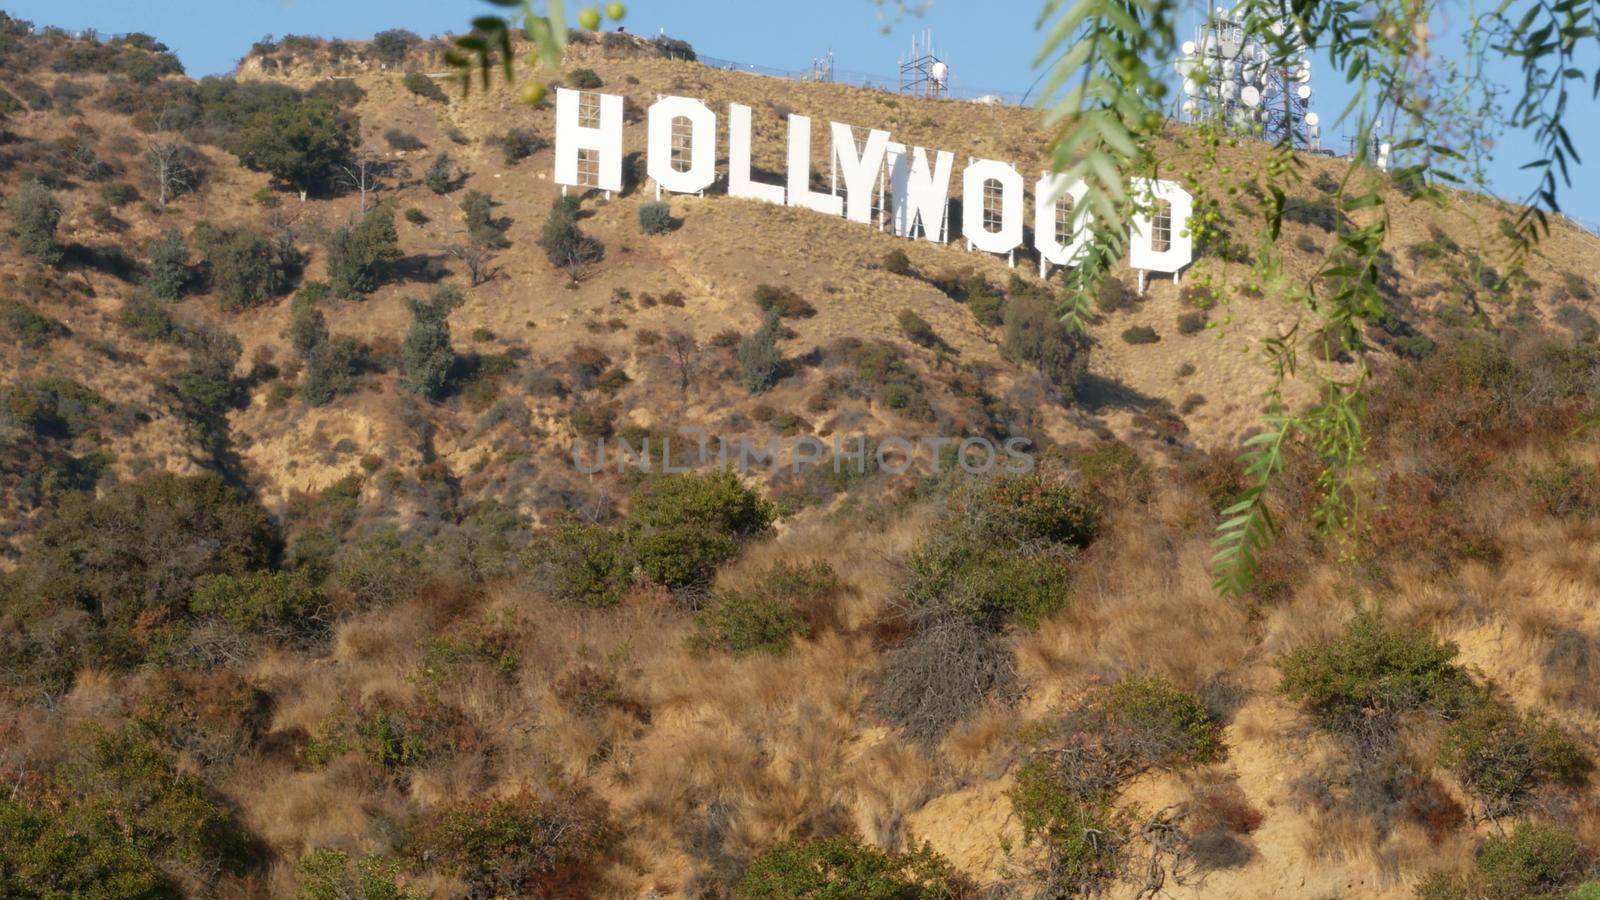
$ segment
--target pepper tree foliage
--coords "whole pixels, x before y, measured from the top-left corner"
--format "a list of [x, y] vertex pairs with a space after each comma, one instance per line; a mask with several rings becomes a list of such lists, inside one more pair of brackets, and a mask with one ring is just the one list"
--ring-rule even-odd
[[[1499, 231], [1509, 263], [1501, 287], [1549, 229], [1548, 212], [1559, 211], [1558, 191], [1570, 185], [1569, 164], [1579, 160], [1562, 120], [1574, 90], [1600, 95], [1600, 70], [1586, 73], [1574, 65], [1579, 52], [1600, 43], [1600, 3], [1593, 0], [1506, 0], [1469, 23], [1465, 63], [1435, 63], [1429, 26], [1445, 10], [1442, 0], [1259, 0], [1246, 6], [1247, 29], [1266, 38], [1275, 63], [1288, 65], [1296, 37], [1326, 52], [1334, 67], [1353, 87], [1353, 97], [1339, 118], [1357, 132], [1356, 156], [1332, 199], [1342, 222], [1333, 245], [1310, 276], [1296, 281], [1286, 271], [1278, 245], [1288, 194], [1301, 179], [1302, 165], [1286, 141], [1272, 147], [1265, 167], [1235, 177], [1265, 190], [1263, 243], [1253, 256], [1256, 280], [1285, 301], [1302, 307], [1316, 328], [1298, 326], [1264, 341], [1261, 350], [1273, 374], [1263, 429], [1247, 441], [1241, 458], [1250, 486], [1224, 511], [1214, 547], [1213, 569], [1218, 591], [1238, 595], [1252, 583], [1258, 554], [1274, 532], [1268, 499], [1289, 447], [1300, 441], [1321, 460], [1319, 522], [1328, 529], [1344, 529], [1358, 516], [1368, 366], [1360, 338], [1362, 326], [1386, 315], [1379, 274], [1389, 233], [1390, 184], [1417, 202], [1439, 202], [1443, 187], [1481, 178], [1482, 148], [1439, 140], [1442, 113], [1474, 120], [1464, 133], [1510, 128], [1532, 132], [1543, 152], [1526, 166], [1539, 174], [1539, 186]], [[1036, 61], [1049, 75], [1043, 99], [1056, 171], [1085, 179], [1089, 192], [1075, 210], [1079, 225], [1094, 229], [1096, 250], [1073, 274], [1076, 297], [1062, 311], [1068, 323], [1080, 323], [1093, 289], [1124, 251], [1128, 225], [1145, 201], [1130, 190], [1133, 179], [1155, 175], [1157, 161], [1149, 151], [1163, 127], [1166, 85], [1151, 63], [1175, 58], [1179, 0], [1048, 0], [1038, 23], [1046, 38]], [[1525, 76], [1504, 113], [1495, 103], [1468, 104], [1461, 101], [1484, 83], [1484, 66], [1492, 53], [1517, 59]], [[1367, 149], [1379, 110], [1389, 110], [1399, 135], [1390, 182], [1373, 175]], [[1312, 341], [1331, 341], [1355, 362], [1344, 376], [1300, 363]], [[1301, 410], [1285, 402], [1285, 388], [1294, 379], [1310, 379], [1318, 400]], [[1284, 19], [1297, 26], [1276, 39], [1270, 25]]]
[[[1363, 428], [1369, 372], [1361, 328], [1386, 316], [1379, 274], [1389, 234], [1391, 185], [1412, 202], [1441, 202], [1446, 185], [1483, 186], [1484, 136], [1513, 128], [1534, 136], [1539, 157], [1526, 163], [1539, 182], [1495, 232], [1507, 257], [1496, 286], [1503, 289], [1545, 234], [1579, 156], [1563, 121], [1577, 90], [1600, 96], [1600, 69], [1584, 71], [1581, 54], [1600, 49], [1600, 0], [1491, 0], [1493, 7], [1471, 15], [1460, 62], [1434, 53], [1429, 25], [1448, 12], [1446, 0], [1256, 0], [1246, 5], [1247, 28], [1266, 39], [1275, 64], [1286, 65], [1296, 50], [1294, 38], [1325, 51], [1335, 70], [1352, 85], [1352, 99], [1337, 119], [1356, 133], [1356, 155], [1332, 198], [1341, 226], [1318, 268], [1302, 279], [1289, 274], [1278, 246], [1288, 196], [1302, 178], [1302, 165], [1288, 142], [1272, 146], [1265, 165], [1244, 173], [1220, 171], [1265, 195], [1263, 241], [1251, 255], [1254, 279], [1274, 295], [1303, 309], [1302, 324], [1262, 341], [1261, 352], [1272, 373], [1263, 428], [1243, 448], [1249, 487], [1222, 514], [1212, 563], [1217, 591], [1236, 596], [1251, 586], [1260, 553], [1274, 533], [1268, 498], [1291, 445], [1304, 444], [1321, 460], [1319, 524], [1338, 533], [1356, 520], [1366, 440]], [[1074, 269], [1059, 314], [1069, 326], [1081, 329], [1092, 315], [1092, 298], [1126, 249], [1129, 224], [1150, 205], [1132, 186], [1158, 173], [1152, 148], [1165, 125], [1164, 102], [1168, 88], [1156, 64], [1175, 57], [1183, 0], [1046, 0], [1036, 26], [1045, 38], [1035, 61], [1046, 77], [1041, 99], [1055, 171], [1087, 183], [1087, 195], [1074, 206], [1074, 228], [1089, 228], [1094, 238]], [[497, 65], [512, 79], [511, 24], [499, 15], [475, 18], [472, 33], [456, 40], [463, 87], [476, 69], [486, 89]], [[535, 48], [530, 64], [556, 69], [564, 56], [567, 18], [563, 0], [487, 0], [522, 15], [522, 31]], [[1392, 146], [1397, 165], [1386, 180], [1374, 173], [1369, 149], [1379, 111], [1386, 111], [1400, 137]], [[1343, 376], [1301, 361], [1301, 353], [1317, 344], [1331, 345], [1353, 361]], [[1499, 87], [1485, 68], [1496, 57], [1517, 61], [1523, 83]], [[1293, 381], [1310, 381], [1317, 401], [1299, 410], [1286, 403], [1287, 388]], [[869, 0], [872, 4], [915, 14], [927, 6], [907, 0]], [[1202, 195], [1192, 227], [1199, 233], [1214, 227], [1204, 212], [1215, 204]], [[1275, 38], [1270, 25], [1286, 19], [1296, 27]], [[523, 94], [540, 103], [542, 89]], [[1194, 234], [1202, 247], [1212, 234]]]

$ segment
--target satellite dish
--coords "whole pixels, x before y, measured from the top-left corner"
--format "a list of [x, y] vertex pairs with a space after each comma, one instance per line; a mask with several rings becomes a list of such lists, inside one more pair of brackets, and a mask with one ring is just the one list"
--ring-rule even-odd
[[1191, 40], [1189, 41], [1185, 41], [1182, 45], [1182, 53], [1186, 56], [1194, 56], [1198, 49], [1197, 44]]
[[1185, 94], [1192, 97], [1197, 96], [1200, 92], [1200, 87], [1194, 80], [1186, 79], [1183, 83], [1182, 89]]
[[1312, 87], [1308, 84], [1301, 84], [1297, 90], [1298, 97], [1302, 100], [1309, 100], [1312, 94]]
[[935, 83], [939, 85], [945, 84], [948, 79], [949, 72], [948, 65], [942, 61], [933, 63], [930, 69], [930, 76]]
[[1315, 112], [1306, 112], [1304, 119], [1306, 125], [1314, 129], [1320, 124], [1320, 116]]
[[1308, 83], [1311, 79], [1311, 71], [1308, 63], [1303, 63], [1294, 73], [1295, 80], [1301, 83]]
[[1227, 100], [1235, 99], [1238, 89], [1238, 85], [1233, 82], [1223, 82], [1220, 86], [1220, 92], [1222, 97]]
[[1258, 107], [1262, 99], [1260, 90], [1253, 85], [1247, 85], [1242, 90], [1239, 97], [1245, 106], [1253, 108]]
[[1199, 107], [1197, 102], [1193, 99], [1189, 99], [1184, 101], [1181, 108], [1184, 114], [1191, 116], [1195, 115], [1198, 111]]

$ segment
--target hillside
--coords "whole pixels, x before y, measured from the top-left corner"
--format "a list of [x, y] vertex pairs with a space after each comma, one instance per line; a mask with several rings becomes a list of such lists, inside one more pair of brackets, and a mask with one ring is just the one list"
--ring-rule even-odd
[[[1218, 598], [1206, 568], [1218, 513], [1245, 484], [1232, 455], [1262, 423], [1266, 338], [1314, 330], [1316, 314], [1284, 300], [1283, 286], [1315, 272], [1341, 223], [1330, 198], [1346, 163], [1307, 154], [1284, 228], [1282, 283], [1254, 274], [1261, 197], [1226, 193], [1227, 175], [1260, 167], [1265, 152], [1172, 125], [1156, 151], [1163, 170], [1219, 203], [1225, 231], [1177, 285], [1157, 279], [1142, 298], [1124, 266], [1081, 340], [1051, 320], [1062, 285], [1017, 262], [728, 196], [672, 197], [666, 233], [643, 233], [649, 186], [580, 198], [574, 225], [604, 253], [580, 269], [554, 265], [540, 243], [560, 193], [551, 180], [554, 110], [519, 103], [514, 85], [467, 94], [439, 79], [441, 45], [390, 34], [367, 45], [292, 38], [252, 49], [233, 79], [188, 80], [154, 41], [84, 42], [4, 22], [0, 39], [7, 233], [0, 253], [0, 775], [16, 789], [0, 805], [0, 896], [113, 883], [121, 896], [426, 896], [789, 896], [828, 852], [922, 886], [906, 896], [1061, 895], [1252, 897], [1561, 896], [1600, 865], [1600, 794], [1589, 773], [1600, 743], [1599, 472], [1590, 430], [1599, 393], [1600, 240], [1560, 219], [1521, 272], [1504, 273], [1497, 202], [1462, 192], [1434, 204], [1388, 189], [1387, 318], [1366, 337], [1374, 373], [1362, 518], [1347, 534], [1314, 528], [1316, 460], [1295, 447], [1273, 506], [1281, 528], [1251, 598]], [[575, 42], [564, 78], [626, 96], [630, 160], [644, 152], [644, 109], [660, 94], [755, 108], [755, 166], [782, 172], [786, 113], [893, 130], [896, 140], [1043, 170], [1047, 140], [1035, 112], [716, 71], [656, 43], [612, 36]], [[734, 478], [580, 471], [572, 446], [674, 436], [683, 426], [750, 440], [938, 435], [1030, 438], [1039, 469], [1012, 479], [783, 466]], [[307, 193], [246, 165], [264, 126], [315, 108], [350, 130], [377, 188], [317, 181]], [[753, 385], [765, 306], [783, 311], [762, 382]], [[27, 226], [54, 200], [53, 247]]]

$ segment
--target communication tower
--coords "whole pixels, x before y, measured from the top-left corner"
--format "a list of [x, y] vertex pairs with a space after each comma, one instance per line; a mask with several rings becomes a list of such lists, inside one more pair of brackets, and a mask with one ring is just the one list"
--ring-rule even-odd
[[900, 76], [900, 93], [938, 99], [948, 98], [949, 92], [949, 66], [933, 49], [930, 30], [913, 37], [910, 57], [901, 59], [899, 64]]
[[826, 56], [813, 60], [811, 68], [807, 79], [814, 82], [832, 83], [834, 79], [834, 54], [830, 48]]
[[[1185, 122], [1215, 121], [1238, 133], [1255, 135], [1272, 142], [1287, 140], [1298, 149], [1321, 150], [1320, 117], [1310, 109], [1312, 72], [1307, 48], [1292, 24], [1281, 19], [1270, 24], [1270, 35], [1249, 32], [1248, 0], [1231, 10], [1220, 5], [1209, 11], [1205, 21], [1197, 26], [1194, 39], [1183, 43], [1175, 68], [1182, 81], [1178, 112]], [[1286, 43], [1291, 50], [1285, 59], [1273, 49]]]

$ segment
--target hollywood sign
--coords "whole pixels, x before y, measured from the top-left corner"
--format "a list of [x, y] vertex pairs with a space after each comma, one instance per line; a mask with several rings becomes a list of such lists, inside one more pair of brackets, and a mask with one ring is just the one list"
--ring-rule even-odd
[[[854, 126], [830, 121], [833, 190], [820, 192], [812, 186], [812, 120], [807, 116], [788, 115], [787, 170], [784, 184], [757, 180], [752, 173], [752, 110], [732, 102], [727, 121], [727, 195], [806, 209], [871, 226], [876, 211], [879, 227], [906, 238], [948, 243], [953, 153], [897, 144], [887, 130], [871, 129], [859, 140]], [[623, 186], [624, 100], [619, 95], [558, 89], [556, 101], [555, 182], [562, 186], [620, 192]], [[661, 193], [701, 194], [717, 182], [718, 116], [702, 101], [677, 95], [658, 98], [648, 112], [647, 172]], [[971, 157], [962, 174], [962, 236], [970, 249], [1006, 256], [1013, 266], [1025, 239], [1025, 179], [1009, 162]], [[1179, 275], [1194, 259], [1188, 225], [1194, 198], [1175, 182], [1138, 178], [1132, 186], [1144, 202], [1129, 224], [1129, 265], [1138, 272], [1141, 292], [1149, 272]], [[1073, 206], [1082, 201], [1088, 187], [1080, 180], [1069, 184], [1064, 175], [1044, 173], [1034, 186], [1034, 244], [1043, 278], [1052, 266], [1073, 266], [1091, 238], [1091, 215], [1073, 216]]]

